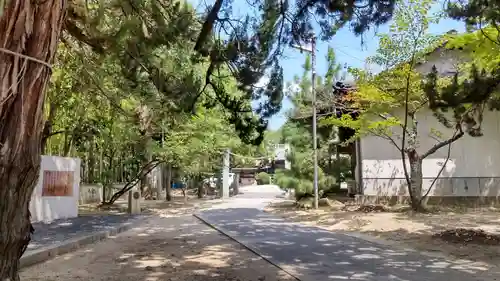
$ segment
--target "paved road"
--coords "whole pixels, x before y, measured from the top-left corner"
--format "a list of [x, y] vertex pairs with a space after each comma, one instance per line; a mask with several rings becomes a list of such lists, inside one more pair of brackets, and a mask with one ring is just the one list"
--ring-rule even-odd
[[88, 216], [82, 216], [74, 218], [56, 220], [48, 224], [44, 223], [34, 223], [33, 226], [35, 230], [32, 240], [28, 246], [27, 253], [36, 250], [56, 244], [74, 238], [90, 235], [94, 233], [111, 229], [123, 224], [132, 223], [137, 219], [145, 216], [117, 215], [90, 215]]
[[223, 203], [215, 206], [214, 208], [220, 209], [233, 208], [241, 208], [245, 207], [258, 209], [261, 210], [265, 208], [270, 202], [277, 200], [282, 200], [284, 192], [274, 185], [262, 185], [258, 186], [253, 186], [241, 187], [239, 190], [240, 194], [236, 197], [232, 197]]
[[[462, 281], [489, 281], [498, 280], [499, 273], [488, 270], [471, 262], [449, 260], [427, 256], [410, 251], [396, 249], [392, 247], [339, 233], [335, 233], [313, 227], [309, 227], [289, 222], [275, 216], [265, 213], [260, 210], [268, 202], [276, 199], [282, 193], [275, 189], [266, 187], [264, 191], [255, 187], [244, 190], [244, 194], [220, 208], [202, 211], [199, 215], [202, 219], [221, 229], [232, 237], [256, 250], [262, 255], [277, 264], [290, 271], [299, 278], [318, 281], [328, 280], [337, 281], [352, 280], [375, 281], [441, 281], [445, 280]], [[255, 208], [251, 206], [253, 201]]]

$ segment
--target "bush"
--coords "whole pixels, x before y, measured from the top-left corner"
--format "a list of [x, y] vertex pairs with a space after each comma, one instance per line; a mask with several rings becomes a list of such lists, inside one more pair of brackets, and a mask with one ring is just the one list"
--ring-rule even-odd
[[257, 184], [262, 185], [266, 184], [270, 184], [271, 179], [269, 174], [268, 174], [264, 172], [260, 172], [262, 173], [257, 174], [256, 178]]
[[[304, 177], [297, 178], [291, 171], [278, 171], [275, 175], [275, 182], [281, 189], [286, 190], [294, 190], [294, 193], [296, 200], [309, 197], [314, 197], [314, 192], [313, 185], [312, 176], [307, 175]], [[335, 186], [335, 178], [331, 176], [325, 175], [321, 168], [318, 171], [318, 195], [321, 197], [325, 192]]]

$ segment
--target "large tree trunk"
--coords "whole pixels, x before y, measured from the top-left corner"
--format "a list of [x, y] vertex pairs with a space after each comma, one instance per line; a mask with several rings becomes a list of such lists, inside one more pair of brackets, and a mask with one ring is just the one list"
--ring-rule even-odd
[[66, 10], [66, 1], [62, 0], [32, 1], [8, 0], [0, 18], [0, 97], [0, 243], [0, 281], [18, 281], [19, 260], [29, 243], [32, 227], [30, 222], [29, 205], [31, 195], [37, 182], [40, 168], [40, 159], [43, 124], [43, 112], [44, 92], [52, 71], [43, 62], [52, 63], [56, 51]]
[[[152, 139], [152, 117], [151, 112], [148, 107], [144, 105], [141, 105], [136, 108], [136, 112], [138, 124], [140, 129], [141, 139], [139, 145], [141, 164], [143, 166], [152, 161], [151, 145]], [[153, 195], [152, 184], [152, 177], [151, 173], [147, 173], [142, 176], [140, 185], [141, 193], [145, 199], [152, 199]]]

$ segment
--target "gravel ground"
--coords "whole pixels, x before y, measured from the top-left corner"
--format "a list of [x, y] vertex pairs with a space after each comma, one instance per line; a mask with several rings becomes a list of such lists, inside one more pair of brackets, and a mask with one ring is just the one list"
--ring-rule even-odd
[[44, 280], [56, 281], [79, 280], [154, 281], [158, 280], [173, 281], [218, 281], [223, 280], [254, 281], [276, 281], [295, 280], [294, 278], [263, 260], [236, 243], [203, 224], [191, 216], [183, 216], [175, 218], [167, 218], [155, 217], [149, 219], [141, 226], [104, 241], [55, 258], [47, 262], [23, 269], [21, 273], [21, 280], [27, 281]]

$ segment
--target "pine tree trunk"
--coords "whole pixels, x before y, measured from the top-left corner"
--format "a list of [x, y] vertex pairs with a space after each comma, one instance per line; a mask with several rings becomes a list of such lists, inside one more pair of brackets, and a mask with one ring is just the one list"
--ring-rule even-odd
[[169, 163], [167, 166], [166, 181], [166, 187], [165, 185], [166, 193], [166, 201], [172, 201], [172, 187], [171, 189], [172, 183], [172, 167]]
[[[43, 120], [43, 113], [44, 91], [51, 74], [50, 68], [42, 63], [33, 61], [19, 56], [0, 51], [0, 199], [0, 281], [18, 281], [19, 260], [26, 248], [30, 240], [32, 227], [30, 221], [29, 206], [30, 198], [39, 176], [42, 133], [44, 125]], [[50, 63], [52, 62], [56, 51], [66, 10], [66, 0], [29, 1], [11, 0], [7, 2], [0, 19], [0, 47], [4, 49]]]
[[93, 140], [90, 140], [89, 146], [88, 157], [88, 179], [89, 183], [95, 183], [94, 170], [95, 172], [95, 158], [94, 147], [95, 145]]
[[[141, 140], [139, 144], [139, 148], [141, 161], [141, 166], [145, 166], [152, 161], [152, 154], [150, 150], [151, 146], [152, 138], [152, 118], [150, 110], [147, 106], [141, 105], [136, 108], [137, 121], [139, 126], [141, 136]], [[147, 173], [143, 175], [142, 174], [140, 187], [141, 189], [141, 193], [145, 199], [149, 200], [153, 198], [152, 181], [152, 177], [151, 173]]]

